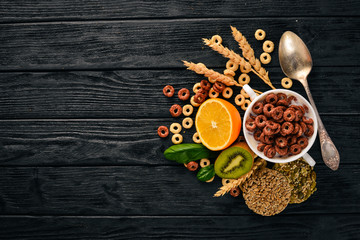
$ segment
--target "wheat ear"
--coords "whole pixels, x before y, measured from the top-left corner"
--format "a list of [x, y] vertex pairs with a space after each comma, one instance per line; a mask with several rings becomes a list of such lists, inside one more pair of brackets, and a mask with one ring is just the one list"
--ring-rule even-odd
[[266, 161], [262, 159], [258, 159], [253, 165], [251, 170], [247, 173], [239, 178], [228, 184], [221, 187], [220, 188], [214, 195], [214, 197], [219, 197], [224, 195], [229, 192], [232, 188], [242, 185], [246, 180], [250, 178], [253, 173], [259, 169], [260, 169], [266, 166]]
[[275, 89], [275, 88], [272, 84], [268, 76], [268, 72], [262, 67], [260, 62], [256, 57], [255, 59], [254, 51], [248, 42], [246, 38], [242, 34], [242, 33], [232, 26], [230, 26], [232, 31], [232, 34], [234, 38], [238, 43], [240, 47], [242, 50], [243, 55], [249, 62], [252, 66], [252, 71], [257, 75], [268, 85], [273, 89]]
[[203, 74], [204, 76], [220, 82], [226, 85], [227, 86], [231, 86], [233, 85], [240, 86], [236, 81], [230, 78], [211, 69], [209, 69], [202, 63], [198, 63], [196, 64], [191, 62], [183, 61], [184, 65], [188, 67], [187, 69], [191, 70], [197, 73], [198, 74]]

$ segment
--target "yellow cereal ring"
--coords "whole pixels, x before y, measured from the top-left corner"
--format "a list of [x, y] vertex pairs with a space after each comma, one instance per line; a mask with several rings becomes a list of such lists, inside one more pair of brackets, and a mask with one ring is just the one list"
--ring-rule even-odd
[[186, 129], [190, 129], [191, 128], [193, 124], [193, 120], [189, 117], [185, 117], [187, 118], [184, 118], [182, 122], [182, 126]]
[[242, 89], [241, 90], [240, 94], [244, 96], [245, 98], [249, 98], [249, 95], [244, 91], [246, 90]]
[[264, 52], [270, 53], [273, 52], [274, 48], [274, 43], [272, 41], [268, 40], [266, 40], [263, 44], [263, 48]]
[[211, 79], [213, 78], [208, 77], [208, 81], [211, 83], [215, 83], [216, 81], [216, 79]]
[[180, 134], [174, 134], [172, 137], [172, 141], [174, 144], [178, 144], [182, 143], [183, 140], [183, 136]]
[[182, 129], [181, 125], [178, 123], [172, 123], [170, 126], [170, 131], [174, 134], [180, 133]]
[[192, 96], [190, 100], [191, 105], [195, 107], [199, 107], [201, 104], [196, 103], [194, 100], [194, 96]]
[[241, 94], [238, 94], [235, 98], [235, 104], [239, 106], [243, 105], [245, 101], [245, 97]]
[[225, 71], [224, 69], [224, 73], [223, 71], [224, 75], [235, 77], [233, 76], [235, 76], [235, 72], [234, 71], [230, 69], [226, 69]]
[[226, 64], [226, 68], [231, 70], [235, 72], [237, 70], [238, 70], [239, 65], [235, 63], [231, 60], [228, 60]]
[[227, 179], [223, 178], [222, 181], [223, 186], [225, 186], [232, 183], [234, 180], [235, 179]]
[[212, 98], [217, 98], [219, 95], [219, 93], [213, 90], [215, 89], [211, 88], [209, 92], [209, 97]]
[[240, 65], [240, 71], [243, 73], [249, 73], [251, 70], [251, 66], [247, 68], [249, 69], [246, 69], [245, 66], [241, 65]]
[[264, 40], [266, 36], [266, 34], [264, 30], [260, 29], [256, 30], [255, 34], [255, 38], [258, 40]]
[[232, 88], [228, 87], [226, 87], [222, 92], [223, 97], [226, 98], [230, 98], [233, 94], [233, 92]]
[[288, 89], [292, 87], [293, 83], [293, 82], [290, 78], [286, 78], [286, 77], [282, 79], [281, 82], [281, 83], [283, 87]]
[[198, 132], [195, 132], [193, 136], [193, 138], [192, 138], [195, 143], [201, 143], [201, 140], [199, 136]]
[[263, 64], [267, 64], [270, 63], [271, 59], [271, 57], [269, 53], [265, 52], [263, 52], [260, 56], [260, 60]]
[[199, 83], [195, 83], [197, 84], [194, 84], [193, 88], [193, 92], [196, 93], [201, 89], [201, 84]]
[[186, 116], [190, 116], [193, 112], [193, 106], [189, 104], [188, 104], [184, 106], [183, 107], [183, 114]]
[[240, 75], [238, 79], [239, 84], [243, 86], [244, 85], [249, 83], [250, 81], [250, 76], [248, 74], [244, 73]]
[[220, 45], [222, 43], [222, 39], [221, 36], [217, 35], [216, 35], [212, 36], [212, 37], [210, 41], [215, 44]]
[[212, 182], [214, 180], [215, 176], [214, 175], [213, 177], [205, 182], [209, 183]]
[[246, 99], [244, 102], [244, 103], [241, 107], [245, 112], [246, 110], [251, 103], [250, 100]]
[[200, 160], [200, 164], [201, 168], [205, 167], [210, 165], [210, 160], [205, 158], [204, 158]]

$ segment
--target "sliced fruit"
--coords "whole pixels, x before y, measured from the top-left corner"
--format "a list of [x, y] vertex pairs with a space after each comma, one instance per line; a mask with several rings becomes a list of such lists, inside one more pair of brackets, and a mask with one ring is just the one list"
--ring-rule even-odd
[[240, 132], [241, 126], [241, 118], [239, 113], [235, 106], [228, 102], [222, 99], [216, 98], [212, 98], [204, 102], [200, 107], [197, 113], [195, 120], [195, 125], [200, 138], [203, 145], [205, 145], [209, 150], [217, 151], [225, 149], [231, 145], [237, 138]]
[[229, 179], [235, 179], [240, 177], [250, 171], [252, 167], [253, 163], [253, 157], [251, 153], [244, 148], [235, 146], [222, 151], [216, 160], [214, 166], [215, 172], [219, 177]]

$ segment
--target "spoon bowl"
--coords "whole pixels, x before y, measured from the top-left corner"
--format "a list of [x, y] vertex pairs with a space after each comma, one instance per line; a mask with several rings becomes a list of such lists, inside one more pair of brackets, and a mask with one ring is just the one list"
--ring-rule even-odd
[[290, 31], [286, 31], [282, 36], [280, 40], [279, 47], [279, 60], [282, 70], [286, 76], [290, 78], [295, 79], [301, 82], [304, 87], [310, 102], [314, 110], [317, 117], [318, 123], [318, 130], [320, 142], [322, 156], [323, 160], [327, 166], [333, 170], [337, 170], [339, 166], [340, 158], [338, 151], [335, 146], [328, 134], [323, 124], [319, 115], [310, 91], [307, 80], [307, 77], [310, 72], [312, 68], [312, 59], [309, 51], [304, 42], [294, 33]]

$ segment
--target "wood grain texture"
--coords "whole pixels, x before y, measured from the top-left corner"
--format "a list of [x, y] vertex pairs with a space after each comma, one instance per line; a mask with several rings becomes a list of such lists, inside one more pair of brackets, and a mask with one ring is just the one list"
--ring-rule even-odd
[[[0, 121], [0, 166], [57, 166], [115, 165], [156, 165], [173, 164], [163, 158], [163, 153], [167, 147], [171, 146], [171, 133], [167, 139], [161, 139], [157, 134], [157, 129], [161, 124], [169, 127], [172, 122], [182, 122], [169, 118], [162, 119], [139, 119], [135, 120], [125, 119], [93, 120], [26, 120], [20, 121], [4, 120]], [[333, 116], [323, 116], [323, 121], [328, 131], [339, 151], [341, 156], [341, 164], [348, 164], [359, 163], [358, 157], [360, 153], [360, 140], [358, 136], [360, 129], [360, 121], [358, 116]], [[323, 164], [320, 152], [320, 145], [317, 140], [309, 152], [319, 164]], [[192, 136], [196, 131], [194, 127], [188, 130], [183, 130], [184, 142], [192, 143]]]
[[[147, 20], [81, 22], [70, 22], [7, 24], [0, 25], [0, 71], [19, 70], [73, 69], [136, 68], [161, 68], [182, 67], [181, 59], [197, 62], [203, 62], [211, 67], [224, 66], [225, 59], [203, 45], [202, 38], [218, 34], [222, 35], [225, 45], [237, 50], [237, 46], [230, 33], [230, 25], [236, 26], [245, 35], [256, 50], [256, 54], [260, 56], [262, 43], [252, 37], [256, 29], [263, 28], [267, 33], [267, 38], [277, 43], [282, 33], [286, 30], [294, 31], [304, 40], [311, 52], [315, 66], [360, 66], [357, 53], [360, 46], [360, 18], [283, 18], [239, 18], [215, 19]], [[270, 66], [278, 66], [278, 62], [275, 57]]]
[[318, 215], [310, 214], [303, 216], [277, 216], [273, 217], [247, 216], [205, 216], [197, 217], [181, 216], [135, 217], [84, 217], [80, 218], [72, 217], [38, 217], [24, 216], [0, 217], [0, 238], [9, 240], [16, 239], [42, 240], [63, 239], [74, 239], [78, 240], [87, 239], [176, 239], [262, 239], [266, 236], [271, 236], [271, 239], [287, 240], [290, 239], [294, 240], [331, 239], [341, 240], [346, 239], [360, 239], [360, 215]]
[[[285, 0], [277, 1], [275, 8], [273, 1], [267, 0], [259, 2], [245, 1], [199, 1], [184, 0], [180, 1], [169, 0], [165, 1], [146, 1], [142, 0], [128, 1], [94, 0], [87, 1], [73, 0], [45, 1], [47, 0], [21, 2], [17, 1], [3, 0], [0, 4], [0, 22], [46, 21], [81, 20], [115, 19], [154, 18], [168, 18], [221, 17], [254, 17], [272, 16], [276, 17], [281, 16], [346, 16], [351, 15], [359, 16], [359, 6], [355, 0], [335, 1], [311, 1], [309, 0], [298, 2], [289, 1]], [[291, 8], [291, 15], [287, 10]]]
[[[148, 216], [157, 215], [166, 216], [181, 215], [200, 216], [204, 215], [211, 216], [217, 215], [228, 216], [253, 213], [246, 206], [242, 197], [234, 198], [229, 195], [219, 198], [211, 197], [221, 185], [219, 177], [213, 183], [201, 183], [196, 178], [196, 173], [189, 171], [181, 165], [176, 166], [161, 166], [153, 167], [145, 166], [101, 167], [40, 167], [36, 168], [22, 167], [0, 168], [0, 214], [5, 215], [15, 214], [28, 215], [107, 215], [127, 215]], [[360, 214], [360, 204], [358, 200], [360, 196], [360, 165], [342, 165], [338, 171], [334, 172], [323, 165], [316, 167], [318, 189], [314, 195], [302, 204], [289, 205], [281, 215], [294, 214], [320, 214], [347, 213]]]
[[[168, 84], [173, 85], [176, 90], [185, 87], [191, 90], [194, 84], [204, 78], [184, 68], [180, 70], [131, 70], [96, 72], [97, 71], [46, 72], [0, 73], [0, 118], [4, 119], [75, 118], [149, 118], [170, 117], [168, 109], [173, 103], [185, 104], [176, 97], [166, 98], [162, 93], [162, 88]], [[347, 67], [315, 67], [309, 78], [309, 84], [320, 114], [332, 114], [359, 113], [360, 105], [357, 94], [360, 90], [359, 74], [357, 68]], [[284, 76], [279, 67], [269, 68], [269, 73], [273, 83], [277, 88], [282, 88], [280, 81]], [[270, 89], [257, 76], [251, 73], [251, 86], [259, 90], [265, 91]], [[306, 97], [304, 89], [299, 82], [294, 81], [292, 89]], [[240, 92], [240, 88], [234, 87], [235, 95]], [[225, 68], [219, 68], [218, 71], [222, 72]], [[238, 70], [236, 77], [241, 74]]]

